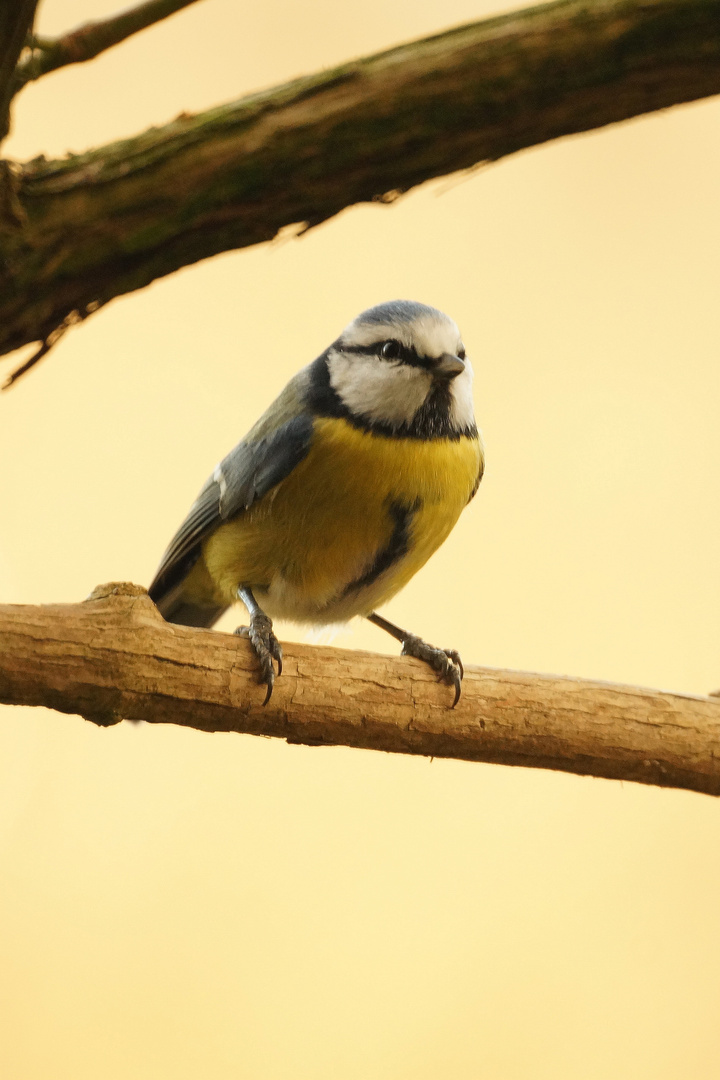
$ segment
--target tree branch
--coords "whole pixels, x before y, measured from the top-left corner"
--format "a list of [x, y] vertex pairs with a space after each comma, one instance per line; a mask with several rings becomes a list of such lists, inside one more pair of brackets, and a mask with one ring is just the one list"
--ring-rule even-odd
[[133, 8], [119, 13], [105, 20], [85, 24], [55, 39], [32, 35], [28, 55], [21, 60], [16, 69], [16, 92], [29, 82], [64, 66], [90, 60], [133, 35], [162, 20], [193, 3], [198, 0], [149, 0]]
[[268, 241], [289, 224], [316, 225], [354, 202], [388, 200], [428, 179], [499, 158], [529, 146], [720, 91], [720, 0], [562, 0], [467, 26], [268, 91], [194, 117], [183, 115], [163, 128], [68, 159], [30, 161], [15, 175], [13, 196], [24, 224], [0, 228], [0, 354], [48, 337], [73, 312], [87, 312], [179, 268], [222, 251]]
[[336, 649], [286, 645], [283, 674], [266, 709], [249, 645], [237, 636], [167, 624], [142, 589], [125, 583], [100, 586], [84, 604], [0, 607], [0, 703], [45, 706], [108, 726], [124, 718], [183, 725], [206, 731], [233, 731], [284, 738], [293, 743], [333, 745], [542, 768], [720, 794], [720, 700], [565, 678], [477, 668], [466, 669], [460, 705], [450, 709], [452, 694], [420, 661]]
[[38, 0], [4, 0], [0, 5], [0, 143], [9, 132], [9, 108], [12, 98], [19, 88], [16, 75], [18, 61], [32, 27]]

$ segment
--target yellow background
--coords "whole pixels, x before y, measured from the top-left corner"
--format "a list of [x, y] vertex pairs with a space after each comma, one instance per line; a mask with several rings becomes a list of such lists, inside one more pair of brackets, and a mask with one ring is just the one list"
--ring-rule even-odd
[[[0, 1071], [5, 1080], [438, 1080], [710, 1080], [720, 1074], [720, 805], [709, 797], [557, 774], [337, 749], [309, 749], [248, 737], [124, 724], [106, 731], [54, 712], [3, 708], [0, 729]], [[703, 693], [720, 686], [718, 557], [720, 456], [718, 286], [720, 255], [718, 103], [711, 100], [532, 150], [471, 175], [430, 184], [393, 207], [354, 207], [302, 239], [224, 255], [115, 302], [68, 335], [41, 367], [0, 400], [0, 598], [18, 602], [75, 601], [106, 580], [149, 582], [162, 551], [206, 476], [298, 367], [312, 359], [360, 309], [403, 296], [439, 306], [458, 320], [476, 368], [476, 409], [486, 436], [488, 467], [479, 495], [443, 549], [386, 610], [389, 617], [476, 663], [587, 676]], [[306, 72], [499, 10], [483, 0], [368, 0], [363, 3], [207, 0], [94, 61], [50, 76], [18, 98], [9, 153], [19, 158], [83, 149]], [[45, 0], [39, 29], [52, 34], [115, 9], [116, 0]], [[337, 636], [337, 644], [393, 651], [391, 639], [367, 624]]]

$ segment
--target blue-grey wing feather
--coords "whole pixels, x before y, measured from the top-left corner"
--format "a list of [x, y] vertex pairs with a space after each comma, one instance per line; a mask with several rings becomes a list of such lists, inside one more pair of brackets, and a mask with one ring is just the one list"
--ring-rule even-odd
[[[311, 415], [301, 410], [302, 402], [296, 392], [289, 398], [288, 392], [298, 388], [291, 383], [268, 412], [238, 445], [225, 457], [205, 484], [186, 518], [168, 547], [149, 590], [150, 597], [163, 609], [163, 598], [174, 592], [198, 559], [204, 541], [222, 524], [243, 513], [281, 481], [286, 478], [306, 455], [311, 443], [313, 422]], [[278, 427], [274, 424], [279, 418], [284, 420]]]

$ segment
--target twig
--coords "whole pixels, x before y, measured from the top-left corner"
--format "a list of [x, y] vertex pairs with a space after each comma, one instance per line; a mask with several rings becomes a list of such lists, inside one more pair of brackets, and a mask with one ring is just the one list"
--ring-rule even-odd
[[29, 82], [66, 65], [87, 61], [135, 34], [197, 1], [193, 0], [150, 0], [133, 8], [119, 13], [105, 20], [87, 23], [74, 30], [54, 39], [32, 35], [28, 43], [28, 54], [22, 57], [16, 69], [16, 92]]
[[54, 343], [48, 338], [40, 347], [29, 359], [11, 373], [2, 384], [0, 388], [4, 391], [8, 389], [24, 374], [37, 364], [49, 351]]
[[42, 706], [79, 715], [104, 726], [128, 719], [178, 724], [206, 731], [232, 731], [283, 738], [297, 744], [334, 745], [549, 769], [682, 788], [720, 796], [720, 700], [569, 678], [467, 667], [459, 707], [451, 710], [452, 690], [439, 682], [427, 666], [413, 659], [293, 644], [284, 645], [284, 667], [269, 705], [263, 709], [264, 688], [258, 685], [256, 664], [248, 644], [238, 636], [166, 624], [142, 588], [127, 583], [101, 586], [82, 604], [38, 606], [0, 605], [0, 699], [1, 703]]
[[98, 302], [89, 304], [81, 311], [76, 310], [69, 313], [62, 322], [55, 329], [51, 331], [42, 343], [39, 349], [33, 354], [21, 365], [11, 373], [1, 385], [0, 390], [5, 391], [13, 385], [27, 372], [43, 359], [54, 346], [64, 335], [69, 328], [83, 321], [90, 314], [100, 307]]

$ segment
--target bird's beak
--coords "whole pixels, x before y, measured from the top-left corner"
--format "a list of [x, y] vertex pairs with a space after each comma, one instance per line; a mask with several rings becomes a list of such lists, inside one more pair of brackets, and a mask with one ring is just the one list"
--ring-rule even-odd
[[433, 368], [433, 373], [447, 379], [453, 379], [465, 370], [465, 363], [459, 356], [452, 354], [444, 354], [435, 361]]

